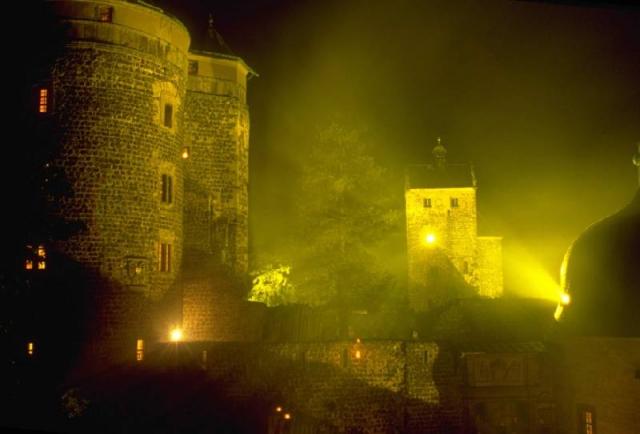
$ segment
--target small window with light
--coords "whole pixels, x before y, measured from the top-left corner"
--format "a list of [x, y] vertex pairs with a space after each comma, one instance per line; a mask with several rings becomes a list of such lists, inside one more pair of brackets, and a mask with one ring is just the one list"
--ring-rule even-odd
[[26, 253], [24, 263], [24, 269], [28, 271], [37, 270], [45, 270], [47, 266], [46, 259], [47, 259], [47, 255], [45, 247], [41, 245], [36, 246], [28, 245], [26, 247]]
[[37, 112], [40, 114], [45, 114], [49, 112], [50, 107], [49, 100], [50, 96], [50, 92], [48, 87], [39, 87], [37, 93]]
[[585, 405], [578, 405], [578, 412], [579, 434], [596, 434], [595, 415], [595, 408], [591, 406]]

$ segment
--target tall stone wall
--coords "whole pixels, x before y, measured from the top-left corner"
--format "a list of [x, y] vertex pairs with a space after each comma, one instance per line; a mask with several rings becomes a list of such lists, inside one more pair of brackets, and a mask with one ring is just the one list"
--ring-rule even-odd
[[[53, 65], [48, 82], [52, 96], [47, 117], [51, 118], [58, 140], [59, 148], [51, 164], [60, 170], [71, 186], [71, 193], [51, 204], [51, 213], [67, 220], [79, 222], [82, 230], [55, 245], [56, 250], [83, 265], [101, 281], [92, 287], [97, 293], [98, 315], [91, 323], [101, 326], [106, 337], [152, 334], [151, 312], [173, 285], [180, 267], [182, 252], [183, 179], [180, 152], [183, 139], [183, 118], [189, 36], [183, 25], [154, 8], [120, 1], [82, 2], [65, 0], [49, 2], [55, 15], [66, 26], [68, 41]], [[171, 177], [170, 200], [163, 191], [167, 176]], [[161, 265], [162, 244], [171, 264]]]
[[186, 102], [185, 125], [187, 136], [185, 143], [189, 153], [185, 168], [185, 246], [190, 255], [199, 256], [205, 254], [214, 256], [236, 273], [245, 273], [248, 268], [248, 153], [249, 115], [246, 103], [246, 82], [248, 69], [240, 59], [209, 54], [193, 54], [189, 55], [191, 64]]
[[482, 236], [477, 238], [477, 270], [479, 295], [493, 298], [502, 296], [503, 291], [503, 278], [502, 255], [502, 237], [492, 237]]
[[292, 424], [289, 432], [345, 433], [459, 433], [462, 429], [463, 411], [460, 400], [460, 375], [451, 352], [432, 342], [378, 341], [347, 341], [268, 344], [209, 343], [191, 344], [189, 350], [196, 362], [208, 371], [208, 375], [217, 380], [222, 393], [230, 399], [256, 397], [276, 416], [275, 409], [280, 406], [292, 415]]

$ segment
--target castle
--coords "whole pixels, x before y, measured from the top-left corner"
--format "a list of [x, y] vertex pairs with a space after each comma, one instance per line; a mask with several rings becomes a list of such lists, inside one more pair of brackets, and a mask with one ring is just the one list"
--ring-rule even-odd
[[[574, 433], [575, 405], [589, 404], [591, 389], [585, 386], [579, 400], [557, 410], [553, 375], [573, 374], [572, 382], [590, 386], [589, 372], [578, 372], [583, 353], [604, 377], [610, 365], [590, 353], [602, 348], [623, 356], [638, 339], [576, 346], [569, 368], [557, 362], [542, 338], [552, 317], [548, 307], [502, 297], [501, 238], [477, 236], [476, 179], [471, 166], [448, 164], [441, 143], [434, 150], [435, 163], [410, 169], [405, 190], [409, 271], [409, 312], [402, 311], [386, 323], [383, 311], [352, 315], [353, 335], [341, 336], [332, 311], [271, 310], [233, 295], [233, 287], [248, 269], [248, 149], [249, 115], [246, 103], [247, 79], [256, 74], [239, 57], [229, 54], [211, 25], [209, 29], [211, 47], [201, 52], [190, 49], [190, 34], [180, 22], [142, 1], [100, 0], [46, 0], [64, 33], [64, 43], [33, 88], [30, 111], [36, 124], [52, 137], [53, 152], [43, 168], [46, 180], [64, 179], [70, 190], [64, 193], [44, 185], [48, 215], [75, 228], [57, 239], [30, 239], [22, 269], [29, 277], [53, 274], [70, 262], [86, 270], [89, 291], [95, 302], [83, 327], [93, 328], [87, 340], [92, 356], [127, 361], [141, 378], [168, 354], [184, 356], [200, 373], [198, 387], [217, 394], [234, 405], [248, 401], [251, 412], [236, 414], [234, 429], [247, 419], [249, 428], [232, 432], [360, 433], [478, 432], [553, 433], [560, 419]], [[21, 348], [24, 365], [30, 368], [61, 349], [35, 334]], [[210, 425], [208, 433], [218, 428], [209, 400], [192, 399], [185, 418]], [[630, 362], [619, 356], [613, 392], [635, 397], [628, 384]], [[168, 330], [181, 324], [185, 346], [161, 344], [154, 354], [153, 343], [168, 341]], [[166, 399], [161, 409], [173, 409], [175, 398], [157, 385], [160, 375], [143, 385]], [[140, 388], [125, 389], [124, 395], [114, 394], [116, 401], [133, 402], [140, 396]], [[42, 385], [37, 383], [31, 388], [19, 387], [29, 404]], [[125, 419], [130, 411], [117, 402], [115, 414]], [[596, 414], [589, 405], [580, 415]], [[31, 405], [20, 408], [31, 416]], [[623, 418], [634, 412], [628, 405]], [[571, 386], [560, 392], [571, 395]]]
[[[97, 294], [97, 322], [107, 325], [96, 332], [104, 339], [122, 344], [126, 342], [165, 339], [169, 328], [182, 323], [180, 279], [188, 275], [180, 264], [214, 268], [230, 282], [248, 271], [248, 173], [249, 113], [246, 102], [247, 80], [256, 74], [240, 57], [225, 53], [226, 47], [210, 21], [208, 44], [217, 52], [190, 50], [190, 34], [181, 22], [145, 2], [57, 0], [46, 2], [57, 28], [61, 29], [61, 48], [33, 88], [32, 116], [55, 138], [54, 149], [45, 170], [57, 174], [69, 184], [70, 194], [49, 194], [48, 215], [53, 219], [74, 223], [79, 229], [67, 236], [44, 245], [39, 239], [29, 241], [39, 249], [24, 265], [35, 273], [56, 265], [44, 258], [54, 255], [82, 265], [95, 279], [91, 286]], [[178, 300], [170, 314], [160, 308], [169, 299]]]

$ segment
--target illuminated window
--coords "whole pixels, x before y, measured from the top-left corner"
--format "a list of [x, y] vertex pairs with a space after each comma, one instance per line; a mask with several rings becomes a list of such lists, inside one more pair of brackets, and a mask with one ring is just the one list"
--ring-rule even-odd
[[578, 407], [579, 427], [578, 433], [583, 434], [596, 434], [595, 417], [595, 408], [589, 406], [582, 405]]
[[452, 198], [454, 197], [450, 198], [450, 204], [451, 208], [457, 208], [459, 205], [458, 198]]
[[197, 61], [192, 61], [194, 60], [190, 61], [189, 62], [188, 71], [189, 75], [196, 75], [198, 74], [199, 64]]
[[46, 262], [44, 261], [38, 261], [37, 266], [38, 270], [45, 270], [46, 268]]
[[165, 104], [164, 109], [164, 126], [168, 128], [172, 128], [173, 126], [173, 106], [170, 104]]
[[39, 245], [37, 249], [37, 256], [42, 258], [46, 258], [46, 251], [43, 245]]
[[171, 175], [163, 174], [161, 178], [161, 187], [162, 191], [161, 200], [163, 203], [170, 204], [173, 202], [173, 192], [172, 177]]
[[33, 356], [34, 352], [34, 343], [32, 342], [28, 342], [27, 347], [27, 352], [28, 356]]
[[46, 88], [40, 88], [38, 94], [38, 112], [41, 113], [47, 113], [49, 108], [48, 100], [49, 96], [49, 90]]
[[423, 199], [423, 207], [426, 208], [431, 208], [432, 206], [432, 202], [431, 198], [427, 198]]
[[161, 272], [171, 272], [171, 263], [172, 249], [172, 245], [168, 243], [160, 243], [160, 259], [159, 268]]
[[98, 9], [98, 20], [101, 22], [106, 22], [111, 23], [113, 19], [113, 7], [105, 6], [99, 6]]
[[140, 339], [138, 339], [136, 343], [136, 361], [142, 361], [144, 358], [144, 340]]
[[25, 262], [25, 269], [28, 270], [32, 270], [33, 268], [33, 261], [29, 259], [28, 258]]

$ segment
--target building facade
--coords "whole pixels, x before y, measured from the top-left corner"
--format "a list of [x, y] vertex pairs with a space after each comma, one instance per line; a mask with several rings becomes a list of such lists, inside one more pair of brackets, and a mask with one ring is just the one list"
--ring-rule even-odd
[[423, 311], [443, 303], [448, 299], [476, 295], [493, 298], [501, 296], [503, 289], [501, 237], [478, 236], [477, 226], [476, 181], [472, 167], [465, 164], [447, 164], [446, 159], [446, 149], [440, 143], [433, 149], [434, 165], [412, 166], [407, 175], [405, 193], [409, 290], [409, 300], [414, 310]]

